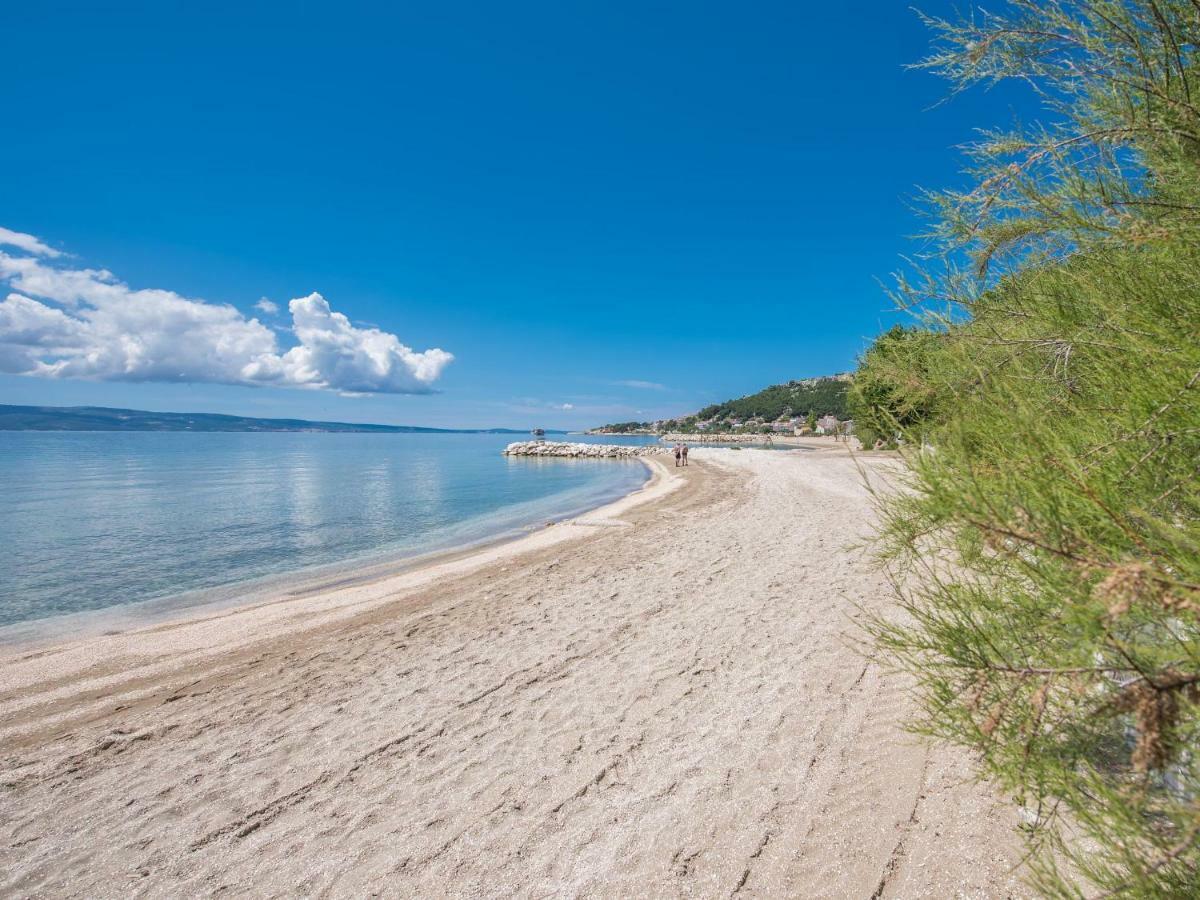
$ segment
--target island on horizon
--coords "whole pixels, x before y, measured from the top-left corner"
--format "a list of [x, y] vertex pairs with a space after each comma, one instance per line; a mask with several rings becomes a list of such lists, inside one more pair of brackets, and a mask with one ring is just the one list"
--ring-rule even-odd
[[[160, 412], [102, 407], [75, 407], [29, 406], [0, 404], [0, 431], [144, 431], [167, 432], [301, 432], [324, 433], [367, 433], [514, 434], [527, 434], [527, 430], [503, 428], [455, 429], [400, 425], [315, 421], [296, 419], [259, 418], [220, 414]], [[564, 434], [568, 432], [547, 429], [545, 433]]]

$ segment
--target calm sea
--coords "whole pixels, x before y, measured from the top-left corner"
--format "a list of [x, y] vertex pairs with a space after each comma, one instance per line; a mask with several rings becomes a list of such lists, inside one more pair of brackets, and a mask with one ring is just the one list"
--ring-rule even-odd
[[165, 605], [227, 598], [299, 573], [326, 573], [390, 561], [509, 535], [593, 508], [633, 490], [647, 479], [646, 467], [633, 460], [542, 460], [502, 457], [499, 451], [517, 435], [232, 434], [0, 432], [0, 626], [119, 607], [128, 612]]

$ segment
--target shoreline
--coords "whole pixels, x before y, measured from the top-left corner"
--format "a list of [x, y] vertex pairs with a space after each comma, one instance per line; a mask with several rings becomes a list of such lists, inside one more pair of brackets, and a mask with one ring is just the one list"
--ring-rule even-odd
[[887, 481], [894, 460], [839, 452], [786, 453], [701, 449], [679, 470], [656, 460], [652, 484], [604, 507], [514, 541], [394, 577], [217, 615], [0, 658], [0, 895], [161, 896], [274, 891], [332, 896], [612, 896], [1029, 896], [1011, 870], [1021, 857], [1014, 809], [972, 779], [971, 759], [953, 748], [926, 744], [903, 731], [911, 710], [907, 681], [852, 648], [858, 607], [888, 610], [886, 582], [853, 545], [873, 515], [863, 479]]
[[[349, 575], [302, 578], [266, 589], [264, 596], [246, 600], [233, 599], [185, 605], [142, 620], [134, 611], [121, 630], [103, 627], [118, 623], [118, 608], [72, 615], [97, 618], [80, 628], [5, 642], [0, 629], [0, 697], [36, 681], [33, 671], [18, 676], [12, 665], [22, 660], [55, 658], [61, 675], [72, 675], [113, 654], [129, 660], [142, 654], [136, 644], [145, 636], [172, 633], [172, 652], [191, 654], [221, 653], [337, 621], [393, 600], [389, 592], [412, 591], [442, 578], [450, 577], [581, 536], [574, 528], [607, 527], [622, 513], [654, 500], [680, 486], [661, 460], [639, 457], [649, 473], [645, 483], [620, 497], [581, 513], [471, 544], [357, 569]], [[267, 629], [261, 635], [247, 636], [247, 629]], [[157, 647], [144, 655], [157, 655], [163, 648]], [[243, 632], [240, 638], [229, 639], [233, 631]], [[0, 739], [7, 731], [0, 725]]]
[[0, 626], [0, 662], [8, 656], [63, 643], [108, 636], [110, 632], [128, 633], [237, 609], [277, 603], [341, 587], [373, 583], [514, 542], [547, 528], [596, 513], [652, 485], [657, 471], [647, 458], [635, 457], [648, 469], [645, 482], [617, 497], [605, 499], [597, 506], [536, 518], [528, 523], [511, 525], [477, 538], [451, 538], [448, 543], [413, 553], [402, 551], [381, 553], [346, 559], [127, 603], [10, 623]]
[[[719, 448], [723, 445], [741, 446], [745, 445], [762, 448], [773, 446], [791, 449], [822, 450], [840, 450], [848, 446], [844, 440], [838, 441], [831, 435], [798, 435], [783, 433], [757, 434], [751, 433], [736, 433], [676, 432], [657, 434], [642, 432], [622, 433], [583, 432], [586, 436], [619, 438], [624, 437], [655, 438], [654, 444], [668, 450], [673, 443], [686, 443], [692, 446]], [[852, 438], [857, 445], [857, 439], [851, 434]]]

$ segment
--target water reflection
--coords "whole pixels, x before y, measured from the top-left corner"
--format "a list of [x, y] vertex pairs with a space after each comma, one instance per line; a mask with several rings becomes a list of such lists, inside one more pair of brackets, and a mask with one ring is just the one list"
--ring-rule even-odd
[[631, 461], [508, 459], [499, 452], [513, 437], [501, 435], [340, 435], [302, 434], [8, 433], [0, 433], [0, 542], [6, 550], [0, 573], [0, 625], [56, 614], [129, 603], [341, 561], [428, 550], [577, 512], [634, 488], [646, 478], [643, 466]]

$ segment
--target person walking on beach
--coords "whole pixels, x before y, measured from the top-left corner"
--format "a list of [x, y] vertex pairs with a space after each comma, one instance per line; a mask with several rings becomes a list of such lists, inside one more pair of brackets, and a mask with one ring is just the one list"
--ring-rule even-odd
[[681, 446], [678, 442], [674, 447], [675, 464], [678, 468], [681, 464], [682, 451]]
[[688, 445], [684, 442], [681, 447], [682, 465], [686, 467], [688, 458]]

